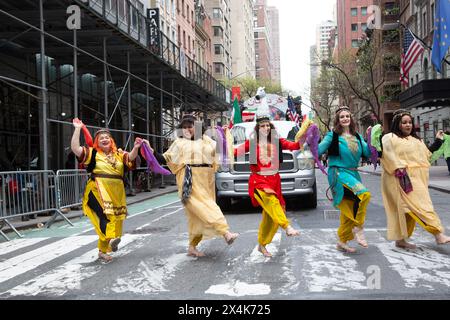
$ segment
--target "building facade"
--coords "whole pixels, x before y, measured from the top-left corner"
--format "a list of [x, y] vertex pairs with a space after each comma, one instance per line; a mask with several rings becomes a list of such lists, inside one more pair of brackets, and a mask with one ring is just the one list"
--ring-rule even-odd
[[177, 26], [178, 42], [178, 46], [183, 49], [185, 55], [191, 59], [196, 60], [196, 53], [195, 44], [196, 40], [195, 23], [195, 14], [194, 16], [195, 5], [194, 0], [177, 0]]
[[272, 29], [267, 11], [267, 0], [256, 0], [254, 11], [254, 27], [255, 49], [255, 56], [256, 78], [259, 79], [273, 79], [273, 60], [272, 45], [271, 41], [272, 37]]
[[149, 8], [158, 8], [160, 15], [159, 20], [160, 18], [160, 29], [172, 42], [177, 43], [177, 21], [176, 0], [149, 0]]
[[277, 8], [269, 6], [267, 9], [268, 18], [271, 28], [271, 34], [272, 54], [273, 63], [272, 66], [272, 80], [281, 84], [281, 76], [280, 53], [280, 33], [279, 16], [279, 12]]
[[210, 73], [212, 73], [213, 60], [212, 59], [212, 40], [213, 34], [212, 21], [210, 17], [207, 13], [204, 4], [206, 0], [195, 0], [195, 21], [196, 43], [195, 47], [196, 49], [196, 58], [195, 60], [199, 65]]
[[231, 78], [232, 72], [232, 61], [231, 38], [231, 13], [230, 0], [209, 0], [205, 2], [206, 11], [212, 18], [213, 36], [212, 41], [213, 75], [218, 79], [222, 79]]
[[338, 38], [338, 52], [344, 49], [358, 49], [358, 40], [361, 38], [367, 27], [369, 16], [368, 11], [368, 7], [374, 3], [374, 0], [337, 0], [337, 18], [338, 32], [337, 30]]
[[[426, 49], [413, 65], [408, 76], [409, 82], [408, 86], [402, 86], [402, 92], [400, 95], [400, 106], [410, 110], [414, 118], [415, 125], [419, 135], [426, 142], [432, 142], [438, 130], [450, 130], [450, 65], [444, 61], [442, 63], [442, 73], [437, 72], [435, 67], [431, 61], [431, 50]], [[400, 0], [400, 22], [409, 29], [429, 47], [433, 46], [433, 36], [435, 16], [435, 10], [436, 2], [433, 0]], [[446, 59], [450, 62], [450, 52], [448, 52]]]
[[250, 77], [255, 78], [256, 74], [255, 67], [255, 46], [254, 33], [253, 16], [254, 0], [230, 0], [231, 8], [231, 22], [232, 28], [231, 33], [232, 51], [232, 77]]

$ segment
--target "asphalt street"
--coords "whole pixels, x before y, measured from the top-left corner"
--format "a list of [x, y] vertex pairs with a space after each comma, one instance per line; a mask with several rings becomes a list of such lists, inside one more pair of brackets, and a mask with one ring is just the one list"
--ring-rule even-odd
[[[288, 206], [288, 219], [302, 232], [299, 237], [289, 239], [281, 228], [268, 248], [273, 254], [273, 258], [264, 258], [257, 250], [257, 231], [260, 220], [260, 210], [254, 208], [247, 202], [236, 202], [226, 217], [233, 231], [240, 232], [240, 237], [229, 247], [222, 238], [203, 241], [199, 248], [206, 253], [206, 257], [194, 258], [186, 256], [188, 240], [187, 225], [182, 206], [176, 194], [170, 194], [129, 206], [130, 215], [125, 222], [124, 236], [112, 262], [106, 264], [97, 260], [97, 238], [89, 222], [85, 217], [73, 220], [74, 228], [60, 222], [49, 229], [33, 229], [24, 232], [25, 238], [0, 243], [0, 299], [98, 299], [201, 300], [232, 299], [261, 300], [284, 299], [448, 299], [450, 291], [450, 246], [437, 246], [432, 236], [418, 227], [411, 241], [419, 245], [416, 250], [403, 250], [395, 248], [386, 238], [386, 219], [382, 202], [379, 176], [362, 174], [363, 181], [372, 194], [366, 221], [366, 234], [369, 244], [367, 249], [359, 247], [357, 254], [345, 254], [336, 250], [336, 230], [339, 223], [338, 215], [324, 195], [328, 185], [324, 176], [317, 172], [319, 201], [316, 210], [297, 209], [296, 200]], [[434, 205], [445, 227], [450, 226], [449, 194], [430, 190]]]

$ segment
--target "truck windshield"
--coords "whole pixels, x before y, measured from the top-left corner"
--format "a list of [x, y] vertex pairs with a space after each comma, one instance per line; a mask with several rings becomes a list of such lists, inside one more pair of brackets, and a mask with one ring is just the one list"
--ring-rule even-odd
[[[293, 122], [287, 121], [274, 121], [275, 128], [281, 137], [294, 142], [295, 135], [299, 131], [299, 127]], [[253, 131], [255, 126], [255, 122], [250, 124], [236, 125], [232, 128], [232, 133], [235, 145], [243, 144], [247, 138], [248, 139], [250, 135]]]

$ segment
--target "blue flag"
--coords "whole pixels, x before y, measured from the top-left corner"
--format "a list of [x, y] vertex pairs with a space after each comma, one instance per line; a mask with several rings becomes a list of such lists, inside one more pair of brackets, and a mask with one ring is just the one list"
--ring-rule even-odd
[[434, 32], [432, 52], [432, 62], [439, 73], [442, 73], [442, 60], [444, 59], [450, 45], [450, 0], [435, 0], [439, 2], [437, 2], [436, 7], [436, 11], [434, 24], [435, 28]]

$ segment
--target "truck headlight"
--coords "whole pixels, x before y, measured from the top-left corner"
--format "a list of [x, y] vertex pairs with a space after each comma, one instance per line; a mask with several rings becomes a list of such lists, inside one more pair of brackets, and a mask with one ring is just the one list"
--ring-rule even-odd
[[298, 154], [297, 157], [297, 161], [299, 170], [310, 170], [314, 169], [314, 160], [312, 154], [309, 150], [304, 150], [304, 151]]

